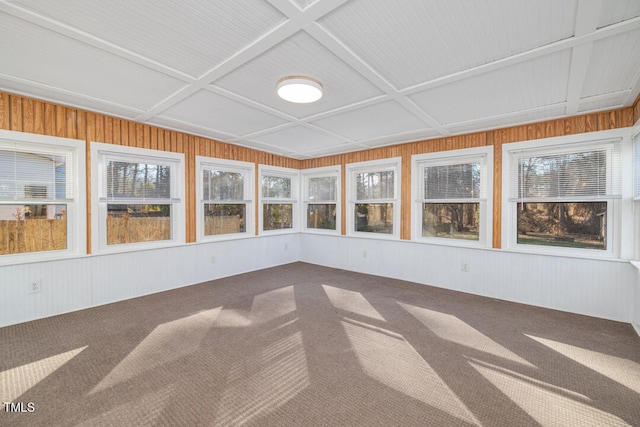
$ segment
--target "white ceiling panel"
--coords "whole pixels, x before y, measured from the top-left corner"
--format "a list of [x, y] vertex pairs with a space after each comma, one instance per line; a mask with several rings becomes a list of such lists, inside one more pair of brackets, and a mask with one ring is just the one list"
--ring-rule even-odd
[[114, 55], [8, 15], [0, 14], [0, 57], [4, 58], [0, 67], [0, 73], [29, 81], [33, 81], [35, 85], [43, 85], [81, 94], [111, 103], [115, 103], [137, 109], [147, 109], [164, 97], [184, 86], [183, 82], [126, 60]]
[[[109, 0], [0, 0], [0, 90], [146, 123], [300, 159], [337, 154], [362, 149], [473, 132], [596, 111], [632, 106], [640, 93], [640, 0], [406, 0], [395, 2], [384, 0]], [[276, 84], [283, 76], [305, 75], [321, 81], [325, 94], [320, 101], [307, 105], [287, 103], [276, 96]]]
[[293, 3], [297, 5], [299, 9], [304, 9], [308, 6], [314, 2], [314, 0], [292, 0]]
[[344, 141], [332, 136], [301, 126], [295, 126], [278, 131], [260, 136], [252, 139], [271, 145], [278, 146], [293, 153], [330, 147], [344, 144]]
[[243, 135], [255, 132], [262, 129], [274, 127], [284, 123], [284, 120], [216, 94], [202, 90], [163, 112], [160, 116], [191, 123], [206, 128], [220, 131], [224, 133], [236, 135]]
[[604, 0], [602, 3], [602, 8], [597, 28], [601, 28], [627, 20], [640, 16], [640, 1], [636, 0]]
[[569, 37], [574, 33], [576, 1], [539, 0], [534, 2], [526, 0], [475, 1], [405, 0], [400, 4], [383, 0], [354, 0], [322, 19], [320, 23], [366, 62], [376, 69], [397, 88], [401, 89], [541, 46]]
[[561, 106], [554, 106], [542, 109], [535, 109], [527, 111], [522, 111], [509, 114], [492, 117], [488, 117], [478, 120], [455, 124], [447, 127], [447, 129], [456, 134], [477, 132], [478, 131], [487, 130], [532, 123], [560, 118], [565, 114], [565, 108], [562, 104]]
[[411, 131], [388, 135], [381, 137], [377, 137], [366, 140], [358, 141], [361, 144], [370, 148], [397, 144], [399, 141], [406, 142], [411, 142], [435, 138], [441, 135], [436, 131], [432, 129], [421, 129], [419, 130]]
[[108, 0], [60, 0], [52, 1], [30, 0], [19, 0], [14, 3], [73, 27], [140, 55], [196, 77], [230, 57], [238, 50], [247, 46], [283, 22], [286, 18], [265, 1], [253, 0], [241, 0], [214, 2], [203, 0], [185, 2], [170, 0]]
[[[381, 95], [381, 91], [342, 61], [305, 32], [299, 32], [285, 41], [217, 81], [215, 85], [270, 107], [299, 118], [308, 116], [358, 102], [373, 97]], [[310, 104], [294, 104], [278, 98], [276, 91], [277, 81], [286, 76], [308, 76], [320, 81], [324, 87], [325, 95], [320, 101]]]
[[32, 96], [34, 92], [34, 87], [37, 91], [38, 99], [64, 105], [82, 105], [83, 109], [128, 119], [132, 120], [142, 112], [139, 110], [87, 96], [76, 92], [62, 90], [46, 85], [41, 85], [34, 82], [0, 74], [0, 91], [29, 96]]
[[592, 55], [584, 85], [582, 96], [586, 97], [631, 89], [638, 79], [638, 70], [640, 70], [640, 30], [635, 30], [594, 42]]
[[500, 115], [565, 102], [568, 77], [568, 70], [571, 56], [569, 51], [563, 51], [500, 69], [471, 78], [418, 93], [410, 97], [417, 105], [430, 114], [440, 123], [446, 125]]
[[[388, 101], [386, 102], [377, 104], [336, 115], [313, 121], [312, 123], [357, 141], [374, 138], [384, 135], [396, 134], [413, 130], [422, 129], [426, 127], [424, 123], [416, 117], [411, 114], [403, 107], [394, 101]], [[380, 120], [372, 120], [373, 117], [380, 118]]]
[[599, 111], [605, 109], [610, 109], [612, 105], [617, 105], [618, 107], [622, 107], [627, 97], [627, 92], [623, 92], [602, 97], [593, 97], [582, 99], [580, 103], [578, 111], [581, 113], [592, 111]]

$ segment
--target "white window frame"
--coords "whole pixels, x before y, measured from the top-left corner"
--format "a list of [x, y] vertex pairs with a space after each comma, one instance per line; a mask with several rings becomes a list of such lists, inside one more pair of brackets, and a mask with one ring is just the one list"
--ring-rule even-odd
[[[21, 148], [31, 147], [35, 153], [40, 149], [50, 152], [60, 151], [61, 154], [68, 154], [71, 158], [71, 162], [66, 171], [69, 182], [73, 184], [72, 191], [74, 195], [73, 199], [65, 200], [67, 207], [66, 217], [67, 221], [67, 236], [66, 249], [0, 255], [0, 265], [7, 265], [55, 260], [81, 256], [86, 255], [86, 167], [85, 140], [71, 139], [14, 131], [0, 130], [0, 147], [11, 150], [12, 145], [19, 143]], [[17, 201], [18, 205], [23, 201]]]
[[[198, 242], [211, 241], [215, 241], [246, 238], [255, 236], [255, 224], [254, 220], [255, 214], [254, 202], [255, 192], [254, 188], [255, 184], [255, 164], [250, 162], [237, 161], [200, 156], [196, 156], [196, 201], [197, 205], [196, 220], [197, 233], [196, 238]], [[243, 186], [244, 200], [233, 202], [239, 204], [244, 203], [246, 207], [245, 210], [245, 231], [243, 232], [214, 235], [204, 235], [204, 224], [205, 220], [204, 211], [204, 205], [215, 201], [204, 200], [203, 195], [203, 172], [205, 167], [210, 168], [215, 168], [227, 172], [239, 173], [243, 174]]]
[[[305, 232], [321, 234], [341, 234], [341, 226], [342, 222], [341, 213], [342, 201], [341, 188], [341, 165], [307, 169], [301, 171], [303, 186], [303, 199], [301, 217], [303, 221], [303, 227]], [[336, 229], [332, 230], [309, 227], [307, 223], [308, 216], [307, 213], [308, 207], [313, 204], [336, 204]], [[321, 178], [325, 177], [336, 177], [336, 201], [324, 200], [319, 200], [315, 201], [309, 199], [309, 183], [311, 178]]]
[[[299, 192], [300, 170], [282, 167], [259, 165], [258, 193], [259, 195], [259, 211], [258, 215], [259, 235], [289, 234], [300, 231]], [[264, 214], [264, 204], [292, 204], [292, 228], [272, 230], [264, 230], [263, 218]], [[264, 176], [273, 176], [291, 178], [291, 198], [276, 198], [264, 197], [263, 192], [262, 183]]]
[[[627, 256], [631, 243], [629, 239], [622, 236], [621, 230], [631, 225], [628, 209], [623, 206], [623, 201], [632, 198], [632, 185], [626, 184], [626, 176], [631, 177], [631, 161], [626, 151], [631, 151], [630, 128], [618, 129], [504, 144], [502, 148], [502, 158], [503, 162], [502, 177], [502, 249], [518, 252], [597, 259], [613, 259]], [[574, 152], [611, 146], [614, 141], [620, 144], [619, 156], [610, 156], [607, 160], [613, 167], [609, 168], [607, 179], [622, 181], [620, 195], [598, 197], [597, 200], [607, 201], [607, 238], [606, 249], [602, 250], [553, 246], [517, 244], [517, 210], [518, 201], [513, 197], [518, 182], [512, 182], [513, 153], [525, 150], [534, 153], [538, 151], [547, 154]], [[618, 169], [619, 176], [611, 175]], [[585, 201], [593, 200], [593, 197], [586, 197]], [[580, 198], [576, 197], [573, 201], [578, 202]], [[611, 149], [607, 148], [608, 152], [613, 153]]]
[[[492, 243], [493, 205], [493, 146], [480, 147], [413, 155], [412, 160], [412, 240], [420, 242], [453, 246], [474, 247], [491, 247]], [[479, 240], [466, 240], [462, 239], [422, 236], [423, 211], [422, 206], [424, 202], [439, 203], [479, 203], [480, 210], [479, 233]], [[480, 187], [480, 197], [471, 199], [450, 199], [434, 201], [429, 201], [424, 198], [424, 167], [436, 166], [453, 165], [472, 162], [479, 162], [481, 168]]]
[[[92, 252], [96, 254], [125, 252], [167, 247], [185, 244], [186, 227], [185, 220], [185, 163], [184, 154], [150, 149], [124, 146], [95, 142], [91, 142], [91, 164], [92, 248]], [[120, 158], [126, 161], [139, 162], [159, 162], [171, 166], [171, 198], [170, 202], [172, 207], [171, 224], [171, 239], [146, 242], [107, 245], [107, 235], [106, 228], [108, 200], [104, 199], [102, 194], [105, 160], [109, 156]]]
[[633, 213], [633, 230], [631, 234], [634, 236], [634, 253], [633, 258], [635, 261], [634, 265], [639, 269], [640, 269], [640, 217], [640, 124], [638, 124], [632, 128], [632, 139], [634, 184], [633, 195], [633, 205], [632, 209]]
[[[401, 169], [402, 157], [384, 159], [346, 164], [346, 193], [347, 197], [346, 232], [347, 236], [354, 236], [368, 238], [391, 240], [400, 240], [401, 218]], [[372, 232], [363, 232], [355, 230], [355, 205], [358, 203], [393, 203], [393, 222], [391, 234]], [[381, 172], [384, 171], [394, 171], [394, 198], [363, 200], [357, 200], [357, 194], [356, 175], [359, 173], [368, 173]]]

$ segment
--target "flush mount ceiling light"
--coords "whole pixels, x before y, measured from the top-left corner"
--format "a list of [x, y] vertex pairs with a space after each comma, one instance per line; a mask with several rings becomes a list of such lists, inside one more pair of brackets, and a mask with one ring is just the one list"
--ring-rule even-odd
[[317, 81], [308, 77], [298, 76], [289, 76], [278, 81], [277, 86], [277, 93], [284, 100], [295, 103], [311, 103], [320, 99], [323, 94], [323, 86]]

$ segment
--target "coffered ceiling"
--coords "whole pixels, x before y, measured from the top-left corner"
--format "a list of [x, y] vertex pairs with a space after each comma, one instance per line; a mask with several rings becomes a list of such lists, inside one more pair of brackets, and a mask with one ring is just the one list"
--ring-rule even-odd
[[[404, 0], [396, 2], [385, 0], [134, 0], [0, 0], [0, 90], [24, 95], [302, 159], [576, 115], [632, 105], [640, 92], [640, 0]], [[290, 75], [309, 75], [323, 84], [325, 95], [318, 103], [294, 105], [276, 97], [277, 80]]]

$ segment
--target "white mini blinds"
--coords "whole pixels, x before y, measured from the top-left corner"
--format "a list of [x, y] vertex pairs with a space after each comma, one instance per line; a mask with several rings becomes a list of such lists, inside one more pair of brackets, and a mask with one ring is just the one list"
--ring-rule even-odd
[[456, 201], [465, 202], [478, 201], [486, 198], [486, 185], [485, 181], [487, 162], [486, 155], [473, 156], [442, 160], [435, 161], [431, 160], [418, 163], [421, 168], [421, 175], [423, 179], [421, 191], [421, 202], [452, 202]]
[[635, 135], [633, 145], [634, 143], [634, 172], [635, 176], [634, 197], [636, 200], [640, 200], [640, 133]]
[[32, 144], [28, 145], [5, 141], [0, 144], [0, 201], [22, 202], [26, 203], [64, 201], [74, 200], [74, 186], [73, 178], [74, 174], [73, 149], [61, 147], [50, 147]]
[[173, 190], [176, 186], [171, 184], [176, 179], [172, 175], [178, 163], [165, 158], [157, 158], [146, 156], [138, 157], [134, 155], [101, 152], [101, 174], [101, 181], [99, 198], [100, 202], [135, 203], [174, 203], [181, 202]]
[[621, 162], [620, 158], [621, 140], [613, 140], [577, 145], [569, 145], [565, 147], [548, 149], [542, 148], [511, 153], [511, 182], [518, 183], [511, 188], [510, 201], [522, 202], [569, 201], [580, 201], [607, 198], [618, 198], [621, 194]]

